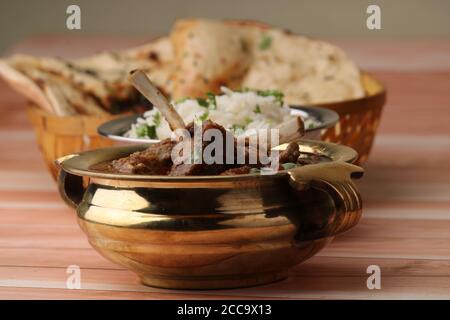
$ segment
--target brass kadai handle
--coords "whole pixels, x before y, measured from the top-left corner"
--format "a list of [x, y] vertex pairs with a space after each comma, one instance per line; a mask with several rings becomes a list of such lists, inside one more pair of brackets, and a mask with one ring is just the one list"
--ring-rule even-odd
[[362, 198], [351, 178], [357, 179], [362, 177], [364, 171], [361, 167], [340, 161], [335, 162], [323, 163], [294, 168], [288, 171], [290, 178], [290, 183], [296, 190], [304, 190], [310, 188], [318, 189], [328, 194], [334, 202], [335, 211], [333, 221], [329, 227], [328, 233], [334, 235], [346, 231], [358, 223], [362, 210]]
[[77, 208], [83, 197], [85, 189], [83, 185], [83, 178], [65, 171], [61, 166], [62, 162], [75, 156], [78, 156], [75, 154], [71, 154], [58, 159], [55, 162], [59, 169], [58, 177], [57, 181], [58, 185], [58, 189], [61, 196], [65, 203], [69, 205], [70, 207]]

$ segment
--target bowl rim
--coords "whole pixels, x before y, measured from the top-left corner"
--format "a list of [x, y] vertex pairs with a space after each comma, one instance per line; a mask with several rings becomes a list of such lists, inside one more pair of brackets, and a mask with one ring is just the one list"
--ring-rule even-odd
[[[256, 178], [263, 179], [283, 176], [287, 175], [289, 170], [284, 170], [280, 171], [275, 174], [267, 174], [253, 173], [237, 175], [223, 176], [219, 175], [185, 176], [149, 175], [109, 173], [91, 170], [91, 166], [102, 162], [116, 159], [144, 149], [149, 146], [146, 144], [136, 145], [118, 146], [98, 149], [87, 151], [77, 154], [68, 155], [56, 160], [61, 169], [71, 174], [85, 177], [105, 179], [109, 180], [159, 182], [193, 182], [243, 180]], [[304, 152], [313, 151], [319, 151], [320, 154], [330, 157], [333, 162], [344, 162], [351, 163], [357, 159], [358, 155], [355, 150], [347, 146], [314, 140], [302, 139], [298, 141], [300, 147]], [[286, 144], [277, 147], [277, 149], [282, 150], [288, 145]]]
[[[112, 140], [121, 142], [142, 144], [143, 143], [157, 143], [161, 141], [161, 139], [154, 139], [132, 138], [123, 136], [124, 132], [129, 128], [131, 128], [131, 124], [135, 123], [138, 118], [143, 117], [143, 113], [135, 114], [120, 116], [105, 122], [98, 126], [97, 130], [98, 134]], [[337, 112], [333, 110], [316, 106], [290, 105], [289, 106], [292, 111], [298, 111], [306, 113], [312, 117], [318, 119], [321, 123], [313, 128], [305, 128], [305, 133], [309, 133], [332, 127], [339, 121], [339, 116]]]

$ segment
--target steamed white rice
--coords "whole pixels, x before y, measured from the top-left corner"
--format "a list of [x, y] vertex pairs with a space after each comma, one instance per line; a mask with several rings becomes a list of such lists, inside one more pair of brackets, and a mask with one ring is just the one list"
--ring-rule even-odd
[[[186, 124], [195, 121], [203, 121], [209, 119], [221, 125], [232, 132], [237, 136], [246, 135], [257, 130], [271, 128], [289, 119], [291, 114], [291, 110], [288, 105], [282, 101], [282, 96], [268, 92], [263, 93], [254, 91], [235, 92], [225, 87], [221, 87], [222, 95], [210, 96], [209, 99], [187, 99], [177, 102], [171, 102]], [[168, 124], [157, 109], [155, 108], [144, 113], [143, 118], [138, 118], [137, 121], [124, 136], [132, 138], [163, 139], [171, 137], [172, 133]], [[318, 121], [316, 119], [303, 117], [306, 129], [316, 125]], [[147, 130], [141, 129], [150, 127], [157, 136], [149, 136]]]

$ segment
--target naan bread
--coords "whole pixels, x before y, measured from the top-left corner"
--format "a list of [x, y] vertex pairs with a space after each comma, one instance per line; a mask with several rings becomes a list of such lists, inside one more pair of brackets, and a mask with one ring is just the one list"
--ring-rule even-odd
[[9, 63], [5, 60], [0, 60], [0, 74], [11, 86], [15, 90], [20, 93], [28, 99], [34, 102], [46, 111], [51, 112], [53, 111], [52, 105], [45, 93], [37, 84], [36, 82]]
[[176, 23], [169, 37], [163, 37], [138, 47], [116, 52], [105, 52], [86, 58], [69, 60], [21, 55], [15, 55], [6, 59], [0, 59], [0, 75], [15, 89], [44, 109], [60, 116], [77, 114], [96, 115], [124, 112], [128, 110], [143, 111], [150, 106], [127, 80], [129, 72], [141, 68], [164, 93], [174, 99], [205, 96], [209, 92], [217, 93], [222, 85], [235, 89], [245, 88], [267, 90], [279, 90], [284, 93], [286, 102], [293, 104], [317, 104], [364, 97], [364, 91], [357, 66], [350, 60], [342, 50], [330, 44], [300, 36], [260, 23], [249, 21], [218, 21], [203, 19], [183, 19]]
[[219, 21], [192, 19], [177, 21], [171, 34], [171, 38], [175, 55], [175, 71], [173, 75], [173, 85], [172, 98], [177, 99], [187, 97], [196, 97], [203, 96], [208, 92], [218, 92], [222, 84], [231, 88], [239, 87], [250, 63], [250, 59], [241, 35], [237, 28]]
[[39, 57], [18, 54], [6, 59], [0, 60], [0, 75], [15, 89], [46, 110], [61, 116], [78, 114], [95, 115], [122, 112], [135, 107], [143, 110], [149, 107], [145, 101], [127, 80], [128, 74], [131, 70], [140, 69], [145, 70], [162, 91], [169, 92], [170, 77], [173, 67], [171, 62], [173, 59], [170, 41], [168, 38], [162, 38], [149, 44], [120, 52], [106, 52], [87, 58], [72, 60], [64, 60], [59, 58]]
[[[285, 101], [291, 104], [316, 104], [363, 97], [364, 93], [358, 68], [346, 55], [342, 50], [330, 44], [300, 36], [259, 23], [238, 21], [229, 21], [221, 22], [199, 19], [179, 20], [173, 30], [171, 36], [175, 53], [175, 63], [177, 71], [174, 75], [175, 80], [173, 93], [175, 98], [203, 96], [209, 91], [217, 92], [221, 84], [235, 88], [245, 88], [267, 90], [277, 89], [285, 93]], [[205, 76], [212, 81], [208, 83], [202, 80]], [[199, 64], [196, 59], [201, 59]]]
[[276, 89], [284, 93], [286, 102], [292, 104], [314, 104], [332, 102], [343, 100], [359, 98], [364, 95], [359, 69], [346, 55], [341, 49], [327, 43], [292, 34], [276, 29], [264, 30], [252, 28], [248, 32], [248, 38], [253, 39], [251, 43], [252, 63], [242, 82], [242, 87], [265, 90]]
[[91, 115], [106, 115], [107, 111], [99, 107], [97, 100], [92, 96], [85, 93], [81, 90], [74, 89], [72, 83], [62, 80], [59, 75], [39, 70], [39, 69], [28, 67], [21, 71], [36, 83], [46, 96], [51, 104], [53, 113], [60, 116], [74, 115], [78, 114]]

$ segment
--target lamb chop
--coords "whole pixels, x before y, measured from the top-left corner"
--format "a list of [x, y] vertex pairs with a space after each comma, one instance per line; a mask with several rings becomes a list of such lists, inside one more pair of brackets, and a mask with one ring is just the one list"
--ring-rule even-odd
[[289, 143], [285, 150], [281, 151], [279, 155], [279, 162], [280, 164], [291, 163], [296, 163], [300, 155], [299, 145], [295, 142], [290, 142], [292, 143]]

